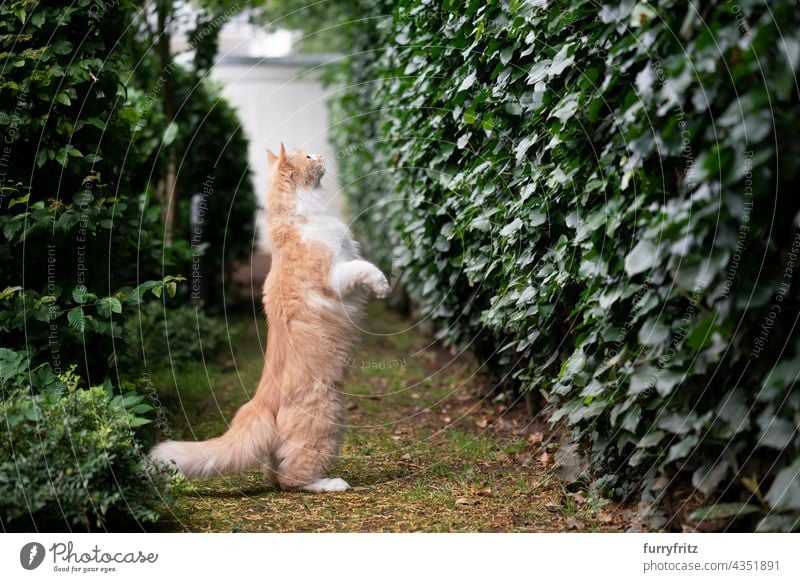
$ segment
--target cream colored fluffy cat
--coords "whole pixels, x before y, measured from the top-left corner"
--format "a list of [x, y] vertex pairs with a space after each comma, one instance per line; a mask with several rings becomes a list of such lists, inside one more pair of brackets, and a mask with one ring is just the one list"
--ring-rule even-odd
[[325, 170], [323, 158], [297, 149], [287, 154], [282, 144], [279, 156], [267, 151], [271, 175], [267, 196], [268, 223], [272, 244], [272, 267], [264, 285], [263, 299], [268, 323], [268, 338], [263, 371], [255, 396], [238, 411], [225, 435], [201, 442], [166, 441], [155, 446], [150, 457], [174, 465], [188, 477], [217, 475], [260, 465], [268, 479], [285, 490], [342, 491], [351, 488], [342, 478], [324, 478], [337, 453], [342, 431], [341, 390], [356, 333], [356, 321], [368, 296], [385, 297], [390, 292], [387, 280], [378, 268], [360, 258], [358, 247], [346, 225], [326, 213], [326, 195], [319, 185]]

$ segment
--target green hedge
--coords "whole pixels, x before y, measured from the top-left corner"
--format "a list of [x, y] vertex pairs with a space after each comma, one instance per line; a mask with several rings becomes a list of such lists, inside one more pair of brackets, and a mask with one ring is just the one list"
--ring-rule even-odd
[[124, 347], [124, 325], [146, 298], [175, 294], [180, 277], [174, 275], [178, 261], [190, 262], [188, 243], [183, 254], [163, 247], [163, 232], [158, 213], [147, 209], [145, 197], [133, 188], [130, 169], [146, 156], [134, 128], [141, 115], [127, 99], [123, 81], [132, 61], [123, 46], [135, 5], [131, 2], [99, 3], [14, 0], [0, 5], [0, 347], [0, 523], [3, 529], [105, 527], [124, 514], [136, 520], [154, 520], [162, 499], [154, 484], [167, 484], [156, 472], [145, 472], [135, 428], [148, 422], [143, 398], [121, 388], [135, 384], [117, 366], [117, 351]]
[[35, 365], [48, 362], [57, 376], [75, 363], [88, 384], [101, 383], [113, 370], [125, 319], [135, 313], [146, 291], [175, 293], [176, 280], [163, 274], [177, 275], [177, 264], [190, 262], [188, 243], [182, 257], [172, 249], [163, 248], [163, 229], [157, 212], [145, 211], [145, 198], [133, 189], [130, 168], [141, 162], [144, 148], [133, 128], [141, 115], [127, 99], [122, 81], [128, 69], [130, 56], [117, 42], [123, 39], [134, 10], [128, 2], [116, 3], [101, 10], [88, 0], [80, 0], [72, 7], [59, 2], [9, 2], [0, 6], [0, 132], [2, 143], [0, 174], [0, 340], [3, 346], [29, 352]]
[[126, 322], [125, 335], [127, 339], [127, 348], [125, 354], [119, 354], [120, 359], [127, 368], [144, 370], [165, 369], [184, 366], [195, 367], [200, 362], [206, 364], [225, 357], [229, 352], [226, 348], [229, 326], [225, 319], [207, 316], [200, 308], [183, 305], [168, 307], [162, 304], [151, 302], [140, 309], [137, 315]]
[[355, 222], [373, 256], [402, 275], [408, 293], [445, 340], [475, 349], [502, 377], [545, 396], [548, 419], [566, 422], [587, 446], [589, 458], [612, 492], [636, 490], [641, 478], [648, 498], [660, 500], [688, 480], [702, 495], [734, 504], [717, 506], [711, 516], [744, 516], [761, 530], [797, 528], [800, 512], [799, 439], [800, 393], [793, 389], [800, 366], [800, 353], [793, 333], [798, 319], [798, 198], [796, 194], [800, 149], [800, 111], [795, 75], [800, 59], [800, 12], [793, 0], [701, 3], [700, 13], [686, 2], [495, 1], [445, 2], [438, 8], [422, 0], [362, 3], [347, 64], [340, 72], [341, 96], [333, 105], [335, 143]]
[[134, 432], [135, 427], [151, 422], [143, 416], [153, 408], [143, 401], [146, 397], [132, 393], [114, 396], [111, 383], [83, 390], [78, 388], [79, 378], [71, 371], [60, 376], [60, 385], [33, 395], [24, 386], [27, 363], [14, 352], [0, 347], [0, 413], [4, 428], [0, 433], [0, 525], [4, 531], [36, 530], [141, 529], [141, 522], [156, 522], [164, 502], [173, 498], [170, 491], [171, 473], [167, 468], [145, 467], [146, 457]]

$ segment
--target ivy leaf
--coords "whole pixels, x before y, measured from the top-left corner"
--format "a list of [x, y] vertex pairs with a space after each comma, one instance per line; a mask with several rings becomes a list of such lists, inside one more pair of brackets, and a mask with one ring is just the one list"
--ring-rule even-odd
[[521, 228], [523, 224], [521, 218], [515, 218], [508, 224], [501, 229], [500, 235], [506, 237], [510, 237], [514, 234]]
[[575, 62], [575, 56], [567, 56], [567, 54], [573, 46], [572, 44], [564, 44], [553, 58], [552, 62], [547, 71], [547, 76], [551, 79], [561, 74], [564, 70]]
[[701, 508], [694, 511], [689, 515], [689, 519], [694, 521], [720, 519], [735, 518], [742, 517], [754, 513], [762, 512], [759, 507], [751, 504], [745, 503], [732, 502], [730, 503], [720, 503], [710, 506]]
[[542, 210], [536, 209], [529, 214], [529, 218], [528, 222], [531, 227], [536, 227], [541, 225], [547, 222], [547, 216]]
[[530, 68], [526, 82], [529, 85], [533, 85], [545, 79], [552, 61], [548, 59], [545, 59], [535, 64]]
[[644, 436], [640, 439], [636, 446], [638, 448], [647, 448], [652, 447], [659, 444], [666, 434], [662, 431], [655, 430], [650, 432]]
[[800, 522], [795, 515], [789, 514], [772, 514], [764, 517], [757, 525], [755, 531], [757, 533], [787, 533], [796, 532], [800, 527]]
[[653, 268], [657, 260], [657, 247], [647, 240], [642, 240], [629, 252], [625, 259], [625, 271], [629, 276], [633, 276]]
[[667, 458], [667, 462], [671, 462], [680, 459], [684, 458], [692, 451], [699, 441], [698, 437], [694, 435], [689, 435], [674, 445], [670, 446]]
[[711, 343], [712, 332], [718, 316], [719, 311], [714, 311], [705, 317], [695, 326], [690, 334], [687, 338], [687, 345], [694, 350], [698, 351]]
[[476, 73], [473, 72], [463, 79], [462, 83], [458, 86], [458, 93], [466, 90], [473, 86], [477, 78]]
[[694, 471], [692, 478], [692, 485], [703, 493], [707, 495], [716, 490], [720, 483], [730, 472], [731, 466], [728, 460], [724, 459], [720, 459], [715, 464], [703, 466]]
[[72, 45], [69, 41], [61, 39], [57, 41], [50, 45], [51, 50], [55, 53], [59, 55], [66, 55], [70, 54], [74, 50]]
[[772, 448], [779, 451], [783, 450], [791, 443], [797, 432], [795, 425], [787, 420], [770, 415], [759, 419], [759, 424], [761, 428], [758, 441], [759, 445]]
[[556, 117], [563, 123], [573, 117], [578, 109], [578, 95], [569, 95], [550, 113], [549, 117]]

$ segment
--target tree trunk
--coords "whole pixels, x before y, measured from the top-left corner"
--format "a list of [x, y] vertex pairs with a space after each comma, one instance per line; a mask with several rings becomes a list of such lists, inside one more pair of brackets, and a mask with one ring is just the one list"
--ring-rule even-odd
[[[172, 76], [173, 72], [173, 66], [170, 43], [171, 37], [170, 30], [172, 6], [171, 0], [157, 0], [157, 37], [156, 48], [159, 59], [161, 75], [164, 80], [162, 91], [166, 127], [174, 121], [175, 113], [174, 84]], [[177, 221], [179, 194], [177, 185], [175, 148], [171, 144], [164, 147], [167, 160], [166, 170], [161, 176], [157, 187], [162, 219], [165, 229], [165, 241], [168, 245], [173, 239], [173, 232], [177, 226]]]

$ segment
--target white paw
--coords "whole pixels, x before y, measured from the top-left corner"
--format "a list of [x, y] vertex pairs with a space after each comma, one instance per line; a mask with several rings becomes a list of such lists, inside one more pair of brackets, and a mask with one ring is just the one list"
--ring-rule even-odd
[[351, 489], [350, 485], [343, 479], [338, 477], [336, 478], [323, 478], [318, 480], [303, 487], [302, 488], [303, 490], [311, 492], [342, 492]]
[[374, 294], [378, 298], [385, 298], [390, 294], [391, 288], [385, 276], [380, 272], [376, 272], [369, 281], [369, 285]]

